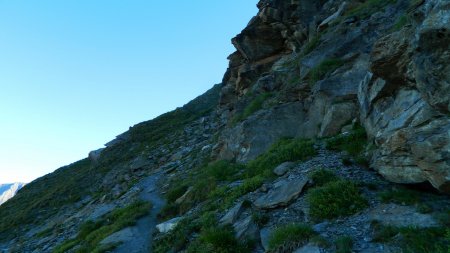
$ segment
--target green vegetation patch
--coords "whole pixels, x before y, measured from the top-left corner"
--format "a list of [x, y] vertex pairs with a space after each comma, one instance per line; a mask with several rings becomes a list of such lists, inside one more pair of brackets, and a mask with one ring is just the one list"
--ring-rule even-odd
[[270, 236], [269, 241], [269, 251], [275, 251], [281, 247], [298, 246], [299, 244], [303, 244], [307, 242], [316, 234], [311, 227], [306, 225], [300, 224], [291, 224], [282, 226], [275, 229]]
[[238, 114], [232, 119], [232, 123], [236, 123], [242, 121], [261, 109], [262, 109], [264, 104], [269, 98], [273, 96], [273, 94], [271, 93], [262, 93], [255, 97], [245, 108], [242, 113]]
[[[250, 240], [246, 240], [238, 241], [235, 237], [233, 229], [231, 226], [220, 226], [218, 225], [215, 212], [206, 212], [196, 218], [191, 217], [181, 220], [177, 226], [171, 231], [156, 238], [153, 245], [153, 249], [155, 253], [177, 252], [185, 249], [189, 252], [202, 252], [207, 253], [218, 252], [229, 253], [250, 252], [253, 245]], [[192, 233], [198, 233], [198, 237], [190, 243]]]
[[333, 182], [339, 180], [339, 178], [335, 173], [330, 170], [324, 169], [321, 168], [321, 169], [316, 170], [311, 173], [310, 173], [309, 177], [313, 180], [315, 186], [322, 186], [328, 183]]
[[[173, 181], [166, 195], [167, 203], [161, 212], [160, 217], [165, 219], [184, 214], [197, 204], [208, 200], [212, 201], [226, 195], [226, 191], [218, 185], [238, 179], [239, 172], [245, 170], [245, 165], [224, 160], [220, 160], [211, 163], [205, 166], [201, 166], [193, 171], [189, 178]], [[192, 187], [190, 192], [181, 203], [175, 203], [176, 200], [186, 193], [190, 186]]]
[[272, 176], [272, 171], [275, 167], [284, 162], [291, 161], [302, 161], [307, 159], [311, 157], [316, 154], [316, 150], [315, 150], [313, 145], [313, 141], [309, 140], [296, 138], [297, 139], [288, 138], [284, 138], [272, 145], [267, 152], [259, 156], [254, 160], [248, 163], [246, 172], [246, 177], [252, 177], [258, 175], [263, 175], [266, 177]]
[[358, 187], [352, 181], [340, 180], [325, 184], [324, 186], [312, 189], [307, 193], [307, 199], [310, 205], [310, 214], [313, 219], [331, 219], [343, 216], [349, 216], [363, 209], [367, 206], [367, 200], [362, 196]]
[[241, 164], [233, 163], [229, 161], [223, 160], [219, 160], [208, 165], [205, 169], [205, 171], [207, 175], [213, 178], [217, 181], [228, 181], [233, 180], [236, 178], [236, 174], [245, 168], [245, 166]]
[[350, 132], [351, 133], [341, 134], [337, 136], [333, 137], [326, 140], [326, 148], [330, 150], [334, 150], [343, 151], [347, 152], [358, 164], [366, 164], [367, 162], [364, 156], [364, 151], [368, 144], [366, 131], [361, 125], [355, 124]]
[[406, 15], [403, 15], [399, 17], [396, 22], [391, 29], [392, 32], [398, 31], [400, 30], [411, 22], [410, 18]]
[[40, 178], [22, 188], [14, 198], [1, 205], [0, 210], [0, 238], [8, 239], [15, 234], [11, 230], [22, 228], [27, 224], [37, 223], [53, 215], [64, 205], [74, 203], [82, 199], [82, 197], [92, 193], [92, 186], [97, 184], [103, 174], [92, 165], [90, 159], [84, 159], [70, 165], [60, 168], [53, 173]]
[[450, 252], [450, 229], [442, 227], [428, 228], [403, 227], [401, 228], [389, 226], [384, 226], [375, 222], [373, 225], [375, 233], [374, 234], [374, 241], [379, 242], [390, 243], [401, 248], [403, 253], [415, 253], [419, 252], [424, 253], [446, 253]]
[[251, 252], [252, 244], [249, 242], [241, 242], [236, 239], [233, 228], [230, 226], [221, 227], [217, 226], [206, 229], [201, 232], [198, 239], [197, 239], [188, 247], [187, 252], [190, 253], [238, 253]]
[[338, 238], [337, 238], [335, 242], [336, 248], [336, 253], [352, 253], [353, 243], [353, 239], [349, 236], [343, 236]]
[[405, 205], [412, 205], [417, 204], [420, 202], [421, 198], [421, 193], [417, 191], [404, 188], [397, 187], [389, 190], [384, 191], [379, 194], [379, 196], [382, 202], [387, 203], [392, 202], [390, 203], [395, 203]]
[[352, 8], [347, 11], [345, 15], [346, 16], [355, 16], [359, 18], [360, 19], [365, 19], [369, 17], [373, 14], [380, 11], [384, 10], [385, 7], [396, 2], [398, 0], [365, 0], [363, 1], [359, 1], [360, 3], [356, 5]]
[[88, 221], [81, 225], [80, 230], [75, 239], [69, 240], [58, 246], [53, 251], [53, 253], [63, 253], [76, 246], [75, 253], [99, 252], [103, 252], [111, 249], [112, 245], [103, 246], [99, 244], [101, 241], [110, 235], [126, 227], [134, 225], [138, 219], [146, 215], [151, 210], [151, 204], [147, 202], [143, 202], [136, 202], [126, 207], [115, 210], [98, 221]]
[[344, 64], [344, 61], [340, 59], [336, 58], [330, 58], [332, 59], [327, 59], [321, 62], [316, 66], [310, 70], [309, 77], [310, 85], [314, 85], [317, 81], [321, 80], [329, 73], [333, 72]]

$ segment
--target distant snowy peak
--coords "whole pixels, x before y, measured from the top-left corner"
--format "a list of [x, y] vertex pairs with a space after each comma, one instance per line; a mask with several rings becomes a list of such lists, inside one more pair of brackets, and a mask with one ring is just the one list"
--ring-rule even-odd
[[22, 183], [14, 183], [12, 184], [0, 184], [0, 205], [2, 204], [11, 198], [15, 196], [15, 194], [26, 184]]

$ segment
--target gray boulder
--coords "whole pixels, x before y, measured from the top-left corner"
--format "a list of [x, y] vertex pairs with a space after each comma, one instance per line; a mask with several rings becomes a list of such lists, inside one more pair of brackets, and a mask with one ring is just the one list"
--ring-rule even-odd
[[262, 196], [255, 200], [254, 204], [257, 208], [264, 209], [269, 209], [287, 205], [291, 201], [297, 198], [300, 194], [308, 181], [306, 178], [297, 178], [293, 179], [284, 179], [279, 181], [274, 184], [273, 188], [266, 194]]

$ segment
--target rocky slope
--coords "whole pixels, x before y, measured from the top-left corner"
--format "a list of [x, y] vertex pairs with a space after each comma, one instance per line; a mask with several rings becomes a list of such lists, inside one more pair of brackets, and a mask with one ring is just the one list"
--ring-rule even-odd
[[0, 205], [4, 203], [8, 200], [15, 196], [15, 194], [26, 184], [22, 183], [15, 183], [11, 184], [4, 184], [0, 185]]
[[107, 144], [106, 148], [91, 152], [88, 158], [62, 168], [27, 185], [17, 196], [0, 207], [0, 250], [17, 252], [172, 252], [447, 252], [450, 241], [450, 79], [450, 3], [446, 0], [290, 0], [261, 0], [258, 4], [259, 11], [244, 30], [231, 40], [237, 51], [229, 56], [230, 63], [222, 82], [185, 106], [147, 122], [136, 125]]

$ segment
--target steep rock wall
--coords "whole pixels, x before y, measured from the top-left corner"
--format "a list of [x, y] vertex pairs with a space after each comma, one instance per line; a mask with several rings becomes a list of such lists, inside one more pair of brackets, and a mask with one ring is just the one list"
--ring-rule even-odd
[[[221, 158], [249, 161], [267, 149], [273, 142], [282, 137], [300, 137], [309, 138], [331, 136], [340, 133], [342, 128], [356, 118], [366, 128], [369, 138], [376, 146], [370, 165], [391, 181], [401, 183], [417, 183], [428, 182], [441, 191], [450, 192], [450, 128], [449, 107], [450, 93], [449, 2], [439, 0], [417, 1], [387, 1], [381, 5], [360, 4], [356, 1], [294, 1], [260, 1], [258, 14], [238, 36], [232, 40], [237, 50], [229, 57], [230, 65], [224, 77], [218, 114], [227, 126], [214, 150], [214, 155]], [[254, 106], [256, 98], [265, 94], [271, 95], [251, 114], [248, 108]]]

